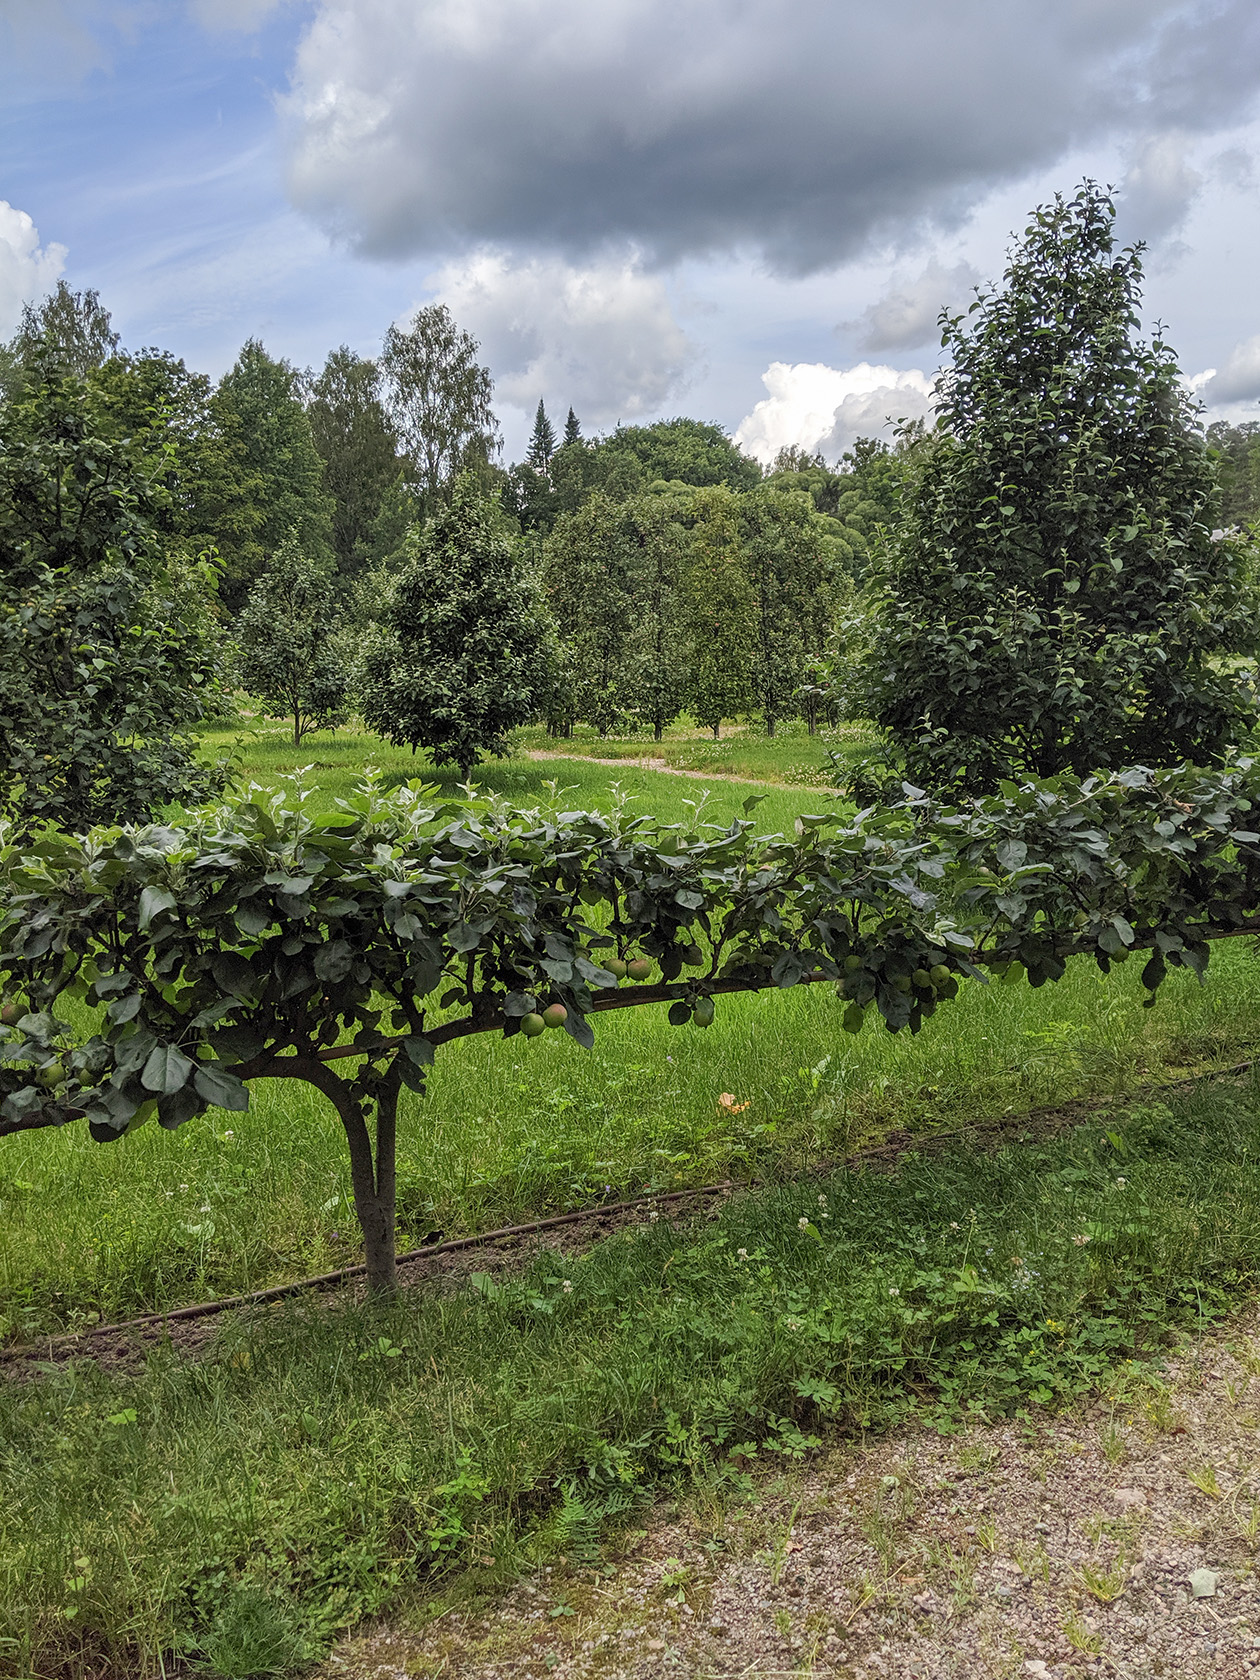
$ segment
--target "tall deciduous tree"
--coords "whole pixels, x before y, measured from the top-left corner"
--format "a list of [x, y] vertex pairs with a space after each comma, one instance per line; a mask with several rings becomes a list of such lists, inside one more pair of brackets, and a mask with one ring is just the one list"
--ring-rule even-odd
[[[142, 819], [163, 801], [200, 796], [207, 785], [186, 733], [201, 713], [200, 695], [210, 682], [204, 641], [187, 631], [185, 605], [177, 601], [158, 529], [168, 500], [159, 473], [130, 440], [113, 435], [84, 380], [64, 374], [59, 345], [53, 343], [42, 369], [37, 346], [17, 398], [0, 408], [0, 803], [25, 823], [48, 820], [73, 828], [100, 821]], [[213, 592], [213, 571], [202, 566], [196, 579], [201, 592]]]
[[575, 512], [559, 519], [544, 548], [543, 577], [551, 612], [573, 656], [576, 715], [587, 719], [603, 734], [607, 734], [633, 705], [630, 648], [640, 609], [637, 574], [638, 552], [628, 535], [620, 506], [598, 491]]
[[805, 495], [766, 487], [744, 495], [739, 500], [740, 552], [752, 600], [752, 654], [749, 675], [755, 705], [761, 710], [768, 735], [774, 736], [778, 722], [797, 710], [796, 696], [809, 658], [823, 651], [831, 628], [838, 578], [823, 523]]
[[684, 615], [689, 646], [687, 706], [698, 722], [719, 737], [721, 722], [749, 710], [755, 701], [752, 678], [755, 613], [754, 593], [743, 562], [740, 544], [739, 495], [723, 485], [698, 492], [691, 507], [691, 545], [684, 588]]
[[375, 527], [401, 473], [393, 427], [382, 405], [380, 372], [375, 361], [361, 357], [344, 345], [330, 353], [321, 372], [310, 384], [308, 409], [313, 441], [323, 464], [323, 488], [332, 499], [332, 544], [342, 574], [353, 574], [374, 556]]
[[392, 325], [385, 335], [381, 363], [385, 384], [386, 403], [395, 431], [409, 459], [415, 483], [430, 512], [442, 499], [445, 491], [478, 450], [488, 460], [498, 447], [498, 427], [491, 407], [492, 381], [488, 370], [478, 362], [479, 345], [472, 336], [458, 327], [446, 305], [432, 304], [418, 310], [407, 330]]
[[120, 335], [113, 329], [111, 316], [93, 288], [77, 292], [61, 279], [54, 290], [39, 306], [29, 302], [23, 306], [19, 327], [3, 358], [3, 387], [13, 393], [26, 372], [39, 368], [37, 373], [84, 379], [117, 351]]
[[333, 728], [344, 719], [348, 698], [348, 678], [345, 658], [337, 636], [337, 613], [327, 569], [304, 553], [296, 528], [288, 534], [253, 587], [236, 624], [241, 652], [239, 677], [246, 690], [260, 699], [272, 715], [291, 719], [295, 747], [304, 735], [321, 728]]
[[323, 487], [323, 463], [314, 443], [310, 418], [300, 397], [296, 373], [286, 361], [269, 356], [260, 342], [249, 340], [218, 387], [210, 404], [220, 443], [220, 475], [207, 487], [203, 497], [207, 521], [215, 531], [224, 564], [224, 597], [234, 609], [242, 604], [254, 579], [293, 530], [303, 552], [320, 565], [332, 561], [332, 500]]
[[506, 732], [532, 717], [546, 679], [547, 622], [539, 595], [504, 529], [496, 503], [482, 493], [474, 475], [465, 472], [454, 481], [449, 502], [413, 540], [409, 563], [397, 582], [392, 603], [383, 617], [383, 637], [367, 656], [361, 711], [369, 727], [392, 741], [430, 750], [436, 765], [456, 763], [465, 777], [482, 757], [507, 751]]
[[917, 472], [884, 561], [882, 607], [865, 691], [870, 713], [892, 733], [916, 781], [986, 788], [1005, 776], [1218, 758], [1246, 718], [1240, 683], [1226, 661], [1249, 640], [1238, 544], [1215, 540], [1213, 468], [1172, 352], [1160, 337], [1145, 343], [1136, 336], [1141, 277], [1140, 247], [1115, 251], [1113, 206], [1105, 193], [1088, 182], [1074, 197], [1040, 208], [1012, 254], [1002, 287], [981, 297], [967, 317], [945, 318], [943, 340], [951, 368], [939, 403], [939, 429], [919, 448]]

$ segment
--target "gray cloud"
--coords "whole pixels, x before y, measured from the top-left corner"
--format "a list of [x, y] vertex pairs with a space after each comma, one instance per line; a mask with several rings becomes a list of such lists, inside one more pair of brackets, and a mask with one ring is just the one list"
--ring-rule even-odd
[[984, 191], [1050, 164], [1074, 147], [1131, 133], [1202, 132], [1226, 126], [1253, 96], [1260, 71], [1260, 11], [1251, 0], [986, 0], [889, 0], [877, 8], [858, 0], [523, 0], [321, 0], [299, 51], [287, 113], [294, 201], [359, 250], [392, 257], [489, 243], [586, 256], [610, 242], [631, 241], [653, 262], [722, 251], [759, 255], [780, 273], [807, 273], [851, 257], [873, 240], [895, 242], [926, 225], [956, 226]]
[[1203, 187], [1205, 178], [1187, 161], [1188, 136], [1180, 131], [1144, 136], [1133, 149], [1131, 161], [1117, 197], [1117, 234], [1126, 242], [1139, 238], [1154, 246], [1170, 238], [1180, 229]]
[[917, 278], [903, 284], [894, 283], [877, 302], [867, 308], [857, 320], [842, 325], [858, 331], [857, 345], [861, 349], [874, 352], [915, 347], [938, 337], [938, 318], [942, 307], [955, 308], [966, 299], [982, 278], [978, 270], [965, 261], [948, 269], [933, 258]]
[[1211, 407], [1249, 401], [1260, 397], [1260, 334], [1236, 345], [1222, 368], [1214, 372], [1211, 377], [1201, 382], [1196, 380], [1197, 395]]
[[503, 252], [484, 250], [446, 265], [435, 278], [437, 297], [449, 305], [458, 322], [476, 336], [494, 373], [497, 399], [531, 414], [540, 396], [560, 415], [572, 404], [589, 430], [654, 413], [678, 393], [695, 359], [695, 349], [675, 319], [666, 288], [659, 274], [646, 274], [632, 261], [612, 259], [578, 267], [551, 256], [515, 261]]

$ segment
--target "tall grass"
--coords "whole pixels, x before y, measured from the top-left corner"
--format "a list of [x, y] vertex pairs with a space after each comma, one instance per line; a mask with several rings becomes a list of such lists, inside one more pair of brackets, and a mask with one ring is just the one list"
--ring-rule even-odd
[[895, 1172], [837, 1173], [813, 1183], [769, 1188], [730, 1203], [717, 1221], [673, 1228], [664, 1219], [621, 1234], [579, 1257], [545, 1254], [522, 1276], [475, 1279], [473, 1288], [415, 1290], [387, 1309], [312, 1302], [223, 1325], [213, 1357], [193, 1361], [159, 1350], [139, 1376], [120, 1376], [85, 1362], [0, 1387], [0, 1667], [39, 1680], [145, 1680], [173, 1653], [208, 1655], [218, 1673], [268, 1672], [319, 1652], [336, 1632], [462, 1568], [493, 1580], [549, 1544], [583, 1556], [606, 1518], [627, 1511], [665, 1477], [739, 1484], [749, 1457], [795, 1458], [835, 1429], [882, 1427], [917, 1412], [946, 1427], [978, 1406], [991, 1415], [1059, 1401], [1105, 1377], [1122, 1360], [1152, 1356], [1168, 1328], [1223, 1313], [1260, 1267], [1260, 1095], [1207, 1088], [1168, 1107], [1150, 1104], [1045, 1145], [907, 1159]]

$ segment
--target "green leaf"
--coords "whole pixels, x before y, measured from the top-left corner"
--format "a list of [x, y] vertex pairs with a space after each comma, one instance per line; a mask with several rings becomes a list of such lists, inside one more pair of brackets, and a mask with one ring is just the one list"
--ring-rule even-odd
[[176, 903], [174, 895], [166, 889], [149, 886], [142, 890], [139, 905], [139, 926], [141, 930], [147, 929], [155, 916], [161, 912], [173, 909]]
[[146, 1090], [162, 1095], [170, 1095], [183, 1089], [193, 1069], [193, 1062], [174, 1046], [160, 1043], [151, 1052], [141, 1073], [141, 1082]]
[[215, 1064], [202, 1062], [197, 1065], [193, 1078], [195, 1089], [201, 1097], [214, 1106], [234, 1112], [245, 1112], [249, 1106], [249, 1093], [246, 1086], [234, 1072]]

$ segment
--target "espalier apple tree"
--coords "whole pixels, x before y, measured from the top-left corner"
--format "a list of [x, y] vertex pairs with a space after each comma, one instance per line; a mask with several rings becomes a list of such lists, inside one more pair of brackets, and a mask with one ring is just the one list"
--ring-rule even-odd
[[541, 1038], [551, 1027], [589, 1048], [596, 1018], [613, 1009], [664, 1004], [675, 1027], [708, 1027], [721, 995], [827, 983], [837, 992], [843, 1028], [856, 1032], [873, 1009], [891, 1030], [917, 1030], [961, 984], [997, 971], [1038, 985], [1060, 978], [1072, 953], [1090, 954], [1103, 970], [1140, 949], [1152, 998], [1169, 965], [1205, 969], [1210, 940], [1260, 926], [1260, 834], [1249, 826], [1260, 794], [1260, 772], [1246, 763], [1226, 771], [1133, 771], [1085, 782], [1068, 775], [949, 809], [914, 793], [845, 827], [835, 815], [802, 817], [795, 837], [757, 835], [749, 815], [725, 828], [671, 826], [623, 812], [543, 814], [433, 805], [419, 787], [382, 795], [373, 784], [329, 812], [288, 791], [250, 794], [161, 825], [98, 828], [86, 834], [0, 835], [0, 1134], [84, 1122], [99, 1142], [117, 1141], [148, 1120], [176, 1129], [212, 1107], [243, 1110], [258, 1079], [303, 1080], [327, 1098], [343, 1125], [371, 1287], [392, 1289], [397, 1127], [423, 1127], [422, 1105], [399, 1112], [401, 1091], [420, 1092], [437, 1050], [472, 1033]]

